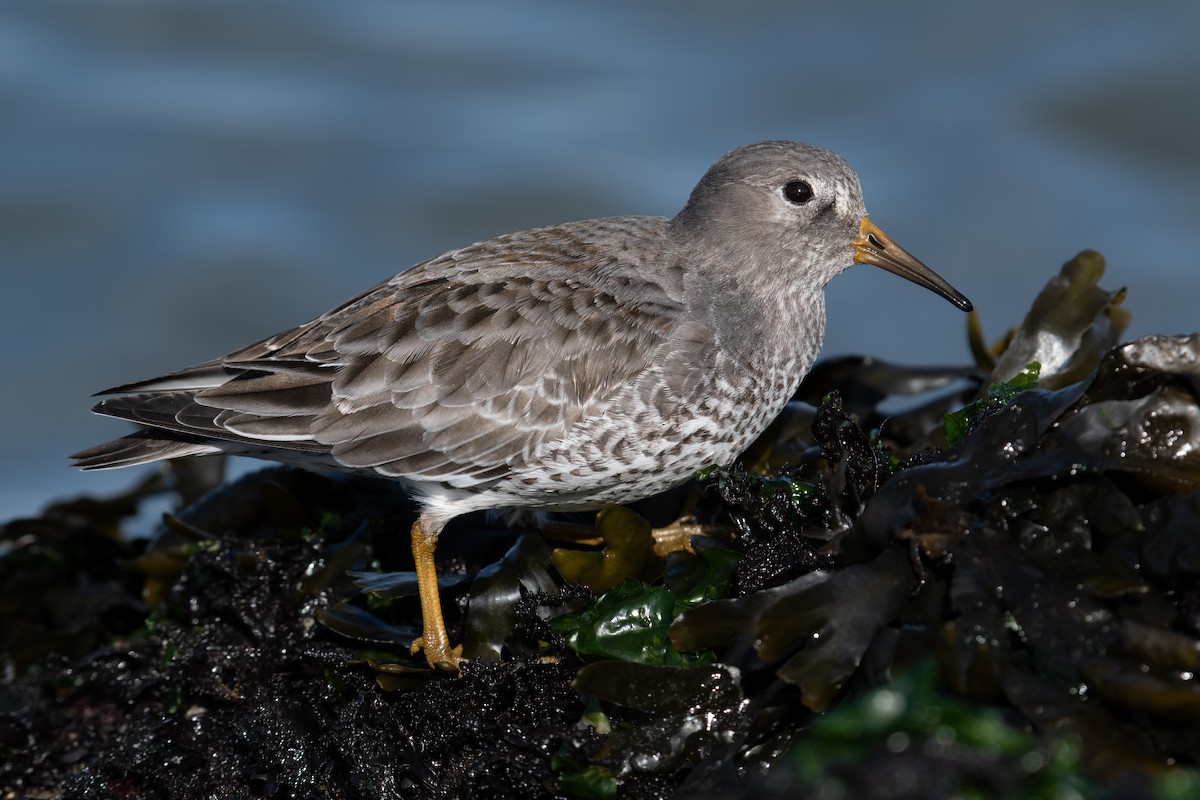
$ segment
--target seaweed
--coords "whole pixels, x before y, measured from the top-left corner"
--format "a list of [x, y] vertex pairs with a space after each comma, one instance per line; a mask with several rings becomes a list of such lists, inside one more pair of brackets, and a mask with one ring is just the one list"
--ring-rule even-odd
[[[594, 527], [572, 518], [545, 527], [574, 543], [552, 548], [540, 532], [476, 516], [454, 521], [436, 553], [447, 620], [470, 659], [458, 676], [431, 673], [408, 649], [421, 621], [406, 534], [417, 510], [401, 490], [382, 482], [272, 467], [195, 498], [212, 474], [190, 471], [141, 483], [119, 498], [64, 502], [0, 529], [0, 657], [0, 797], [589, 797], [1003, 796], [1187, 797], [1200, 795], [1200, 336], [1147, 336], [1120, 344], [1123, 292], [1100, 289], [1104, 259], [1085, 250], [1048, 283], [1023, 322], [991, 346], [973, 318], [968, 333], [975, 363], [960, 367], [906, 367], [858, 357], [825, 361], [808, 375], [784, 413], [734, 467], [707, 470], [687, 490], [600, 515]], [[152, 540], [129, 538], [123, 530], [145, 500], [166, 493], [180, 498]], [[646, 519], [679, 520], [658, 531]]]

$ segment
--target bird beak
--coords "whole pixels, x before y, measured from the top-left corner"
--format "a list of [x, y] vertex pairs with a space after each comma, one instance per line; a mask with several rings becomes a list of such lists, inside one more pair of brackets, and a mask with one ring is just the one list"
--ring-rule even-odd
[[855, 262], [877, 266], [900, 276], [937, 293], [964, 311], [972, 311], [973, 304], [945, 280], [924, 264], [895, 243], [864, 216], [860, 226], [859, 237], [852, 242]]

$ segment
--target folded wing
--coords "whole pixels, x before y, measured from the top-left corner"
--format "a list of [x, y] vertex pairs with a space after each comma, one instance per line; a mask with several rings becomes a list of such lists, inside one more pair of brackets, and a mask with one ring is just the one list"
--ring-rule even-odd
[[[95, 469], [217, 451], [321, 457], [334, 467], [466, 487], [500, 479], [521, 466], [543, 442], [560, 437], [583, 417], [603, 412], [606, 398], [671, 357], [669, 342], [683, 315], [681, 269], [631, 270], [620, 261], [629, 248], [644, 253], [647, 239], [664, 237], [661, 219], [617, 218], [529, 231], [486, 241], [421, 264], [307, 324], [213, 361], [150, 381], [119, 387], [94, 410], [154, 429], [77, 454], [78, 466]], [[592, 244], [598, 236], [607, 242], [602, 250]], [[613, 248], [614, 236], [629, 246]], [[657, 252], [671, 252], [656, 240]]]

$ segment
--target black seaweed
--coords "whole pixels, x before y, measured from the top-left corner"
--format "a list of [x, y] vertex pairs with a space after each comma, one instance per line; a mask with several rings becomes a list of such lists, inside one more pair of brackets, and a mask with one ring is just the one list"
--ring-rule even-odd
[[406, 535], [416, 510], [404, 495], [385, 483], [272, 468], [219, 489], [166, 518], [154, 540], [128, 539], [121, 530], [146, 498], [170, 490], [196, 495], [196, 473], [146, 481], [120, 498], [64, 502], [0, 530], [0, 656], [0, 797], [301, 797], [878, 797], [1003, 796], [1188, 797], [1200, 789], [1200, 334], [1116, 342], [1126, 320], [1119, 293], [1098, 288], [1104, 260], [1085, 251], [1049, 283], [1022, 324], [994, 348], [971, 326], [973, 366], [908, 368], [860, 358], [825, 362], [810, 373], [788, 410], [733, 468], [709, 471], [689, 489], [640, 506], [648, 517], [681, 521], [658, 531], [631, 510], [608, 511], [594, 529], [558, 522], [546, 532], [574, 540], [555, 549], [533, 529], [507, 530], [480, 517], [455, 521], [438, 544], [438, 564], [451, 634], [472, 658], [458, 676], [431, 672], [407, 649], [420, 621]]

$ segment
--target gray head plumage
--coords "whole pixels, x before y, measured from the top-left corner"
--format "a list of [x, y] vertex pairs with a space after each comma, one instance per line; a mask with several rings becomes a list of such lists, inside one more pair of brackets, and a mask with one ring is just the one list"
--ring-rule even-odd
[[[766, 141], [732, 150], [716, 162], [701, 179], [673, 223], [710, 253], [722, 251], [730, 266], [743, 261], [748, 270], [761, 272], [766, 265], [792, 268], [792, 275], [781, 275], [777, 269], [765, 276], [777, 280], [800, 280], [818, 290], [854, 261], [850, 246], [865, 214], [860, 184], [854, 170], [837, 154], [811, 145], [785, 141]], [[802, 195], [788, 197], [788, 186], [807, 187]]]

